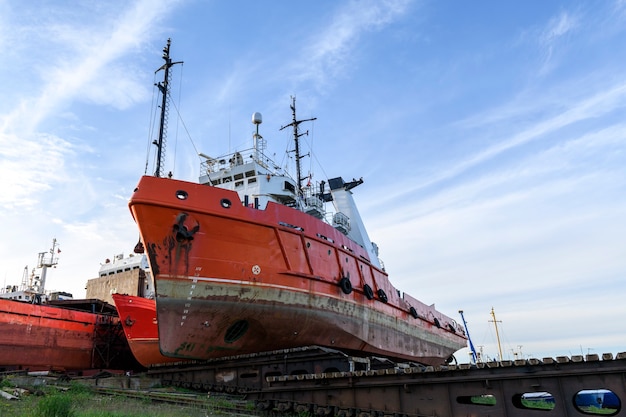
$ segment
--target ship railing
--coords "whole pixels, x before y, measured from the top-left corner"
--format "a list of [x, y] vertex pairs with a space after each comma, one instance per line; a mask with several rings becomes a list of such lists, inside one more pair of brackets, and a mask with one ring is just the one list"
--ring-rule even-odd
[[351, 228], [350, 224], [350, 220], [348, 216], [340, 212], [336, 212], [333, 216], [332, 221], [332, 225], [337, 229], [344, 234], [348, 234]]
[[268, 170], [268, 173], [276, 175], [286, 175], [286, 172], [279, 166], [275, 164], [273, 160], [262, 152], [252, 148], [237, 151], [214, 158], [203, 154], [199, 155], [204, 158], [200, 165], [200, 169], [201, 175], [207, 175], [231, 168], [235, 166], [242, 165], [254, 161], [262, 167]]
[[324, 221], [326, 216], [326, 211], [324, 203], [319, 197], [317, 191], [319, 187], [317, 184], [313, 184], [309, 183], [302, 190], [302, 198], [300, 199], [302, 211], [315, 217]]
[[343, 213], [325, 209], [327, 208], [322, 196], [323, 191], [319, 182], [310, 182], [302, 189], [302, 198], [299, 200], [303, 211], [320, 219], [331, 225], [344, 234], [347, 235], [351, 229], [351, 225], [349, 217]]
[[379, 257], [377, 257], [377, 258], [382, 270], [385, 271], [386, 271], [386, 270], [383, 260]]

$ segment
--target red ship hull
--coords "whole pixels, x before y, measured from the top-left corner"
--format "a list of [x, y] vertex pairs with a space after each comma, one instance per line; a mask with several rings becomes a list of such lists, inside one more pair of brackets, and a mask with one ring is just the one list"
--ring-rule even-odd
[[181, 362], [181, 359], [168, 357], [161, 354], [159, 347], [159, 342], [157, 321], [156, 314], [156, 301], [141, 297], [118, 294], [112, 294], [129, 346], [136, 360], [143, 366], [147, 368], [154, 366]]
[[116, 319], [110, 316], [45, 305], [40, 305], [0, 298], [0, 366], [9, 367], [27, 368], [31, 370], [82, 370], [96, 368], [101, 365], [95, 353], [95, 342], [98, 324]]
[[443, 362], [467, 343], [462, 328], [453, 320], [407, 295], [402, 295], [390, 283], [385, 272], [371, 263], [365, 249], [333, 227], [303, 212], [271, 202], [263, 209], [242, 205], [236, 192], [220, 188], [163, 178], [142, 177], [129, 204], [148, 254], [156, 285], [158, 322], [161, 352], [170, 357], [202, 359], [312, 345], [385, 356], [435, 365]]

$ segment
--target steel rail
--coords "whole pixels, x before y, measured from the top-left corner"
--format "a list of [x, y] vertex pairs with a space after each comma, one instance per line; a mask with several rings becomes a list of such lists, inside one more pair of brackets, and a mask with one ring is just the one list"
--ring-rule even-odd
[[[147, 377], [160, 380], [161, 385], [171, 385], [210, 391], [245, 394], [248, 400], [254, 401], [259, 412], [272, 414], [309, 413], [321, 417], [380, 417], [384, 416], [409, 417], [526, 417], [539, 416], [569, 417], [591, 415], [605, 415], [626, 417], [626, 352], [618, 354], [615, 358], [610, 354], [535, 359], [428, 367], [415, 364], [396, 363], [378, 358], [358, 358], [324, 348], [307, 348], [246, 355], [192, 366], [170, 367], [149, 370]], [[591, 393], [602, 393], [603, 398], [606, 391], [608, 400], [594, 409], [584, 408], [582, 400]]]
[[[400, 368], [372, 371], [340, 372], [321, 374], [269, 377], [267, 386], [261, 390], [249, 393], [249, 398], [254, 398], [259, 409], [302, 412], [311, 412], [319, 416], [364, 417], [386, 415], [418, 416], [527, 417], [536, 415], [564, 417], [594, 415], [576, 404], [576, 396], [591, 390], [609, 390], [616, 395], [620, 404], [615, 408], [599, 410], [597, 415], [626, 416], [626, 382], [626, 354], [620, 354], [617, 359], [599, 360], [592, 356], [586, 362], [580, 357], [567, 358], [562, 356], [557, 362], [547, 358], [543, 361], [517, 361], [503, 364], [493, 363], [482, 367]], [[531, 400], [547, 393], [550, 400], [540, 404]]]

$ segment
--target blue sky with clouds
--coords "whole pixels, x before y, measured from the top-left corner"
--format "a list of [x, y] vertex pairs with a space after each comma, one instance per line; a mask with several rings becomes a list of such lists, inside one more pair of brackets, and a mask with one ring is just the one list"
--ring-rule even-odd
[[[174, 67], [166, 168], [179, 178], [196, 181], [199, 168], [197, 151], [216, 156], [251, 144], [251, 114], [258, 110], [265, 117], [260, 131], [280, 162], [290, 136], [278, 128], [290, 122], [289, 97], [295, 94], [300, 118], [317, 117], [306, 139], [314, 157], [302, 160], [316, 180], [340, 175], [347, 179], [364, 177], [365, 183], [353, 191], [361, 213], [395, 286], [461, 321], [457, 311], [463, 308], [474, 343], [492, 358], [497, 355], [495, 333], [489, 312], [495, 307], [505, 356], [512, 359], [514, 351], [534, 357], [626, 351], [626, 221], [626, 3], [622, 1], [476, 2], [382, 0], [301, 2], [203, 1], [14, 2], [0, 0], [0, 45], [2, 49], [0, 117], [0, 220], [4, 231], [0, 244], [0, 284], [19, 283], [25, 266], [34, 267], [38, 252], [46, 251], [56, 236], [62, 249], [59, 265], [48, 277], [48, 289], [68, 290], [81, 298], [87, 279], [96, 277], [100, 263], [118, 253], [130, 253], [139, 236], [126, 205], [138, 178], [154, 160], [146, 155], [154, 136], [150, 123], [163, 46], [172, 37], [171, 57], [185, 63]], [[456, 356], [465, 362], [466, 351]]]

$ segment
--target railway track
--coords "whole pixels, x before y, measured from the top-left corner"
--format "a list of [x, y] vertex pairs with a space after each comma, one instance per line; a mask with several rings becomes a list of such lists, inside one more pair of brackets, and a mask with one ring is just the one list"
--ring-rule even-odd
[[410, 363], [395, 363], [381, 358], [358, 358], [325, 348], [315, 347], [233, 357], [208, 363], [171, 368], [152, 369], [147, 374], [164, 384], [200, 390], [244, 395], [247, 400], [253, 401], [260, 413], [279, 414], [309, 413], [321, 417], [381, 417], [385, 416], [410, 417], [487, 417], [578, 416], [593, 415], [626, 416], [626, 353], [579, 356], [482, 363], [476, 366], [464, 365], [451, 365], [436, 367], [426, 367]]
[[218, 412], [235, 416], [258, 416], [258, 412], [251, 403], [240, 396], [235, 396], [222, 394], [190, 393], [168, 392], [149, 390], [139, 390], [101, 387], [95, 387], [94, 391], [102, 395], [110, 395], [173, 404], [193, 409], [201, 409], [213, 413]]

